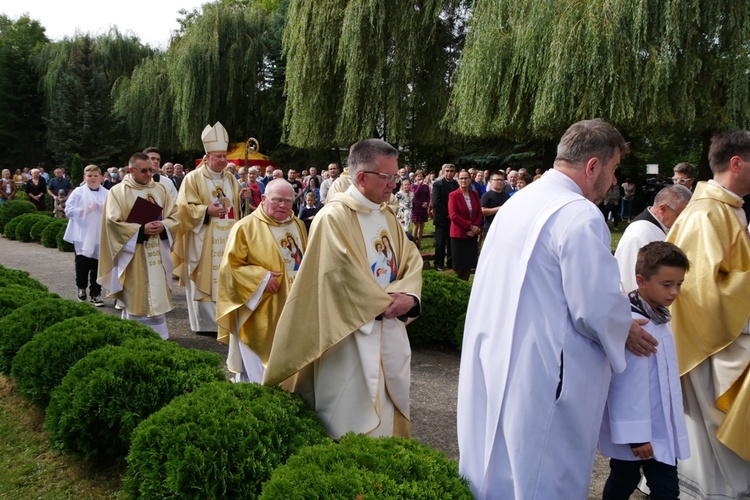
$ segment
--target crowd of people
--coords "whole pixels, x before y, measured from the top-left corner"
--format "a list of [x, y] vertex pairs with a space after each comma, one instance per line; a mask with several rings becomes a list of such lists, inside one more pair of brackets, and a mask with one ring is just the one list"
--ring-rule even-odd
[[[107, 178], [95, 164], [85, 168], [83, 184], [73, 190], [61, 171], [47, 182], [38, 170], [25, 182], [27, 191], [50, 194], [70, 221], [64, 238], [74, 244], [78, 298], [102, 307], [104, 292], [122, 309], [122, 316], [143, 322], [168, 339], [166, 315], [172, 308], [173, 279], [185, 286], [191, 330], [228, 344], [227, 366], [236, 382], [257, 382], [296, 392], [316, 411], [332, 438], [353, 431], [375, 436], [410, 436], [410, 348], [405, 326], [421, 313], [422, 259], [419, 249], [430, 216], [435, 224], [435, 268], [450, 266], [462, 280], [477, 268], [467, 311], [458, 388], [458, 435], [461, 470], [477, 498], [586, 498], [596, 450], [611, 460], [604, 499], [628, 498], [643, 476], [653, 498], [746, 498], [750, 488], [750, 237], [741, 197], [750, 193], [750, 131], [716, 135], [708, 155], [713, 180], [696, 183], [693, 165], [677, 164], [672, 184], [659, 191], [645, 211], [631, 217], [636, 185], [628, 178], [620, 183], [615, 173], [630, 147], [613, 126], [599, 119], [574, 123], [562, 137], [550, 171], [478, 171], [445, 164], [438, 174], [398, 166], [399, 150], [376, 138], [352, 144], [345, 170], [335, 164], [300, 172], [235, 166], [227, 162], [228, 134], [220, 122], [205, 128], [201, 136], [206, 154], [199, 167], [189, 172], [161, 162], [159, 149], [151, 147], [130, 156], [127, 169]], [[612, 256], [608, 214], [631, 221]]]

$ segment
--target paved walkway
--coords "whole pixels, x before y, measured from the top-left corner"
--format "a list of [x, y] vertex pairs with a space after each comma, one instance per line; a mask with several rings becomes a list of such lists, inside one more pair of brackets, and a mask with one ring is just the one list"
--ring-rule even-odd
[[[417, 349], [412, 357], [411, 415], [413, 435], [420, 441], [442, 451], [453, 460], [459, 459], [456, 433], [456, 401], [459, 359], [459, 354]], [[26, 270], [33, 277], [48, 286], [49, 290], [67, 299], [77, 299], [74, 274], [74, 254], [46, 248], [36, 243], [21, 243], [0, 237], [0, 264], [6, 267]], [[173, 296], [174, 310], [166, 315], [171, 339], [186, 348], [194, 348], [213, 351], [226, 358], [227, 348], [212, 337], [195, 335], [190, 331], [184, 289], [175, 282]], [[601, 457], [597, 457], [589, 498], [601, 498], [601, 491], [608, 472], [608, 466]], [[108, 298], [102, 312], [119, 316], [120, 312], [114, 309], [112, 300]]]

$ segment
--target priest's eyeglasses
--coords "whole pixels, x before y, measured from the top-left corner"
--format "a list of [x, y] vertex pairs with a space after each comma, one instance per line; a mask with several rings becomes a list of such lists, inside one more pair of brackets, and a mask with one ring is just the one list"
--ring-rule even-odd
[[271, 197], [270, 196], [270, 201], [275, 204], [279, 204], [284, 203], [288, 205], [290, 205], [294, 202], [294, 198], [286, 198], [275, 196]]
[[397, 174], [388, 174], [380, 172], [372, 171], [362, 171], [366, 174], [371, 174], [376, 175], [383, 179], [385, 179], [388, 184], [392, 183], [396, 181], [399, 177], [399, 175]]
[[142, 174], [153, 174], [153, 172], [151, 168], [149, 167], [150, 168], [138, 169], [134, 169], [137, 171], [141, 173]]

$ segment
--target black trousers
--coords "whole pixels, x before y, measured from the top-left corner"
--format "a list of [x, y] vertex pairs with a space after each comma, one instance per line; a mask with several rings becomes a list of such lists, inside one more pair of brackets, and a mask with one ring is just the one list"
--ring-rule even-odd
[[659, 462], [653, 459], [645, 460], [627, 461], [611, 458], [610, 463], [611, 472], [605, 484], [602, 496], [603, 500], [628, 500], [640, 481], [641, 467], [646, 478], [651, 500], [675, 500], [679, 498], [679, 485], [676, 465], [670, 465]]
[[435, 258], [434, 265], [437, 267], [443, 267], [446, 256], [446, 248], [447, 250], [447, 263], [448, 267], [452, 267], [452, 254], [450, 246], [450, 220], [446, 225], [435, 226]]
[[101, 286], [96, 282], [98, 269], [98, 260], [81, 255], [75, 255], [76, 285], [78, 289], [86, 289], [90, 282], [90, 295], [93, 297], [101, 294]]

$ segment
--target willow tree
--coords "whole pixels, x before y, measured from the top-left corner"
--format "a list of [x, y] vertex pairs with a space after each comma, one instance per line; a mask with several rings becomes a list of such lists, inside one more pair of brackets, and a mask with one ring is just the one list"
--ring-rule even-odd
[[454, 0], [399, 0], [395, 1], [335, 0], [304, 1], [291, 0], [287, 24], [284, 34], [284, 49], [287, 60], [285, 93], [287, 97], [284, 121], [285, 141], [298, 147], [323, 147], [350, 143], [365, 137], [379, 136], [396, 143], [439, 141], [444, 131], [438, 122], [447, 104], [451, 71], [461, 39], [460, 24], [465, 2]]
[[122, 81], [116, 89], [118, 109], [127, 113], [130, 131], [145, 142], [154, 143], [174, 151], [202, 150], [200, 134], [206, 124], [221, 121], [229, 132], [231, 141], [243, 141], [252, 135], [259, 139], [265, 149], [270, 141], [279, 142], [281, 120], [281, 82], [278, 78], [277, 69], [281, 63], [279, 14], [284, 12], [286, 1], [229, 0], [203, 5], [201, 11], [183, 12], [181, 28], [164, 54], [151, 58], [135, 71], [129, 81]]
[[725, 0], [583, 0], [553, 0], [542, 2], [518, 2], [510, 0], [477, 0], [446, 121], [459, 133], [481, 137], [503, 136], [518, 139], [557, 137], [570, 123], [580, 119], [600, 116], [636, 134], [663, 129], [698, 134], [717, 128], [746, 127], [750, 124], [749, 60], [750, 40], [750, 3]]

